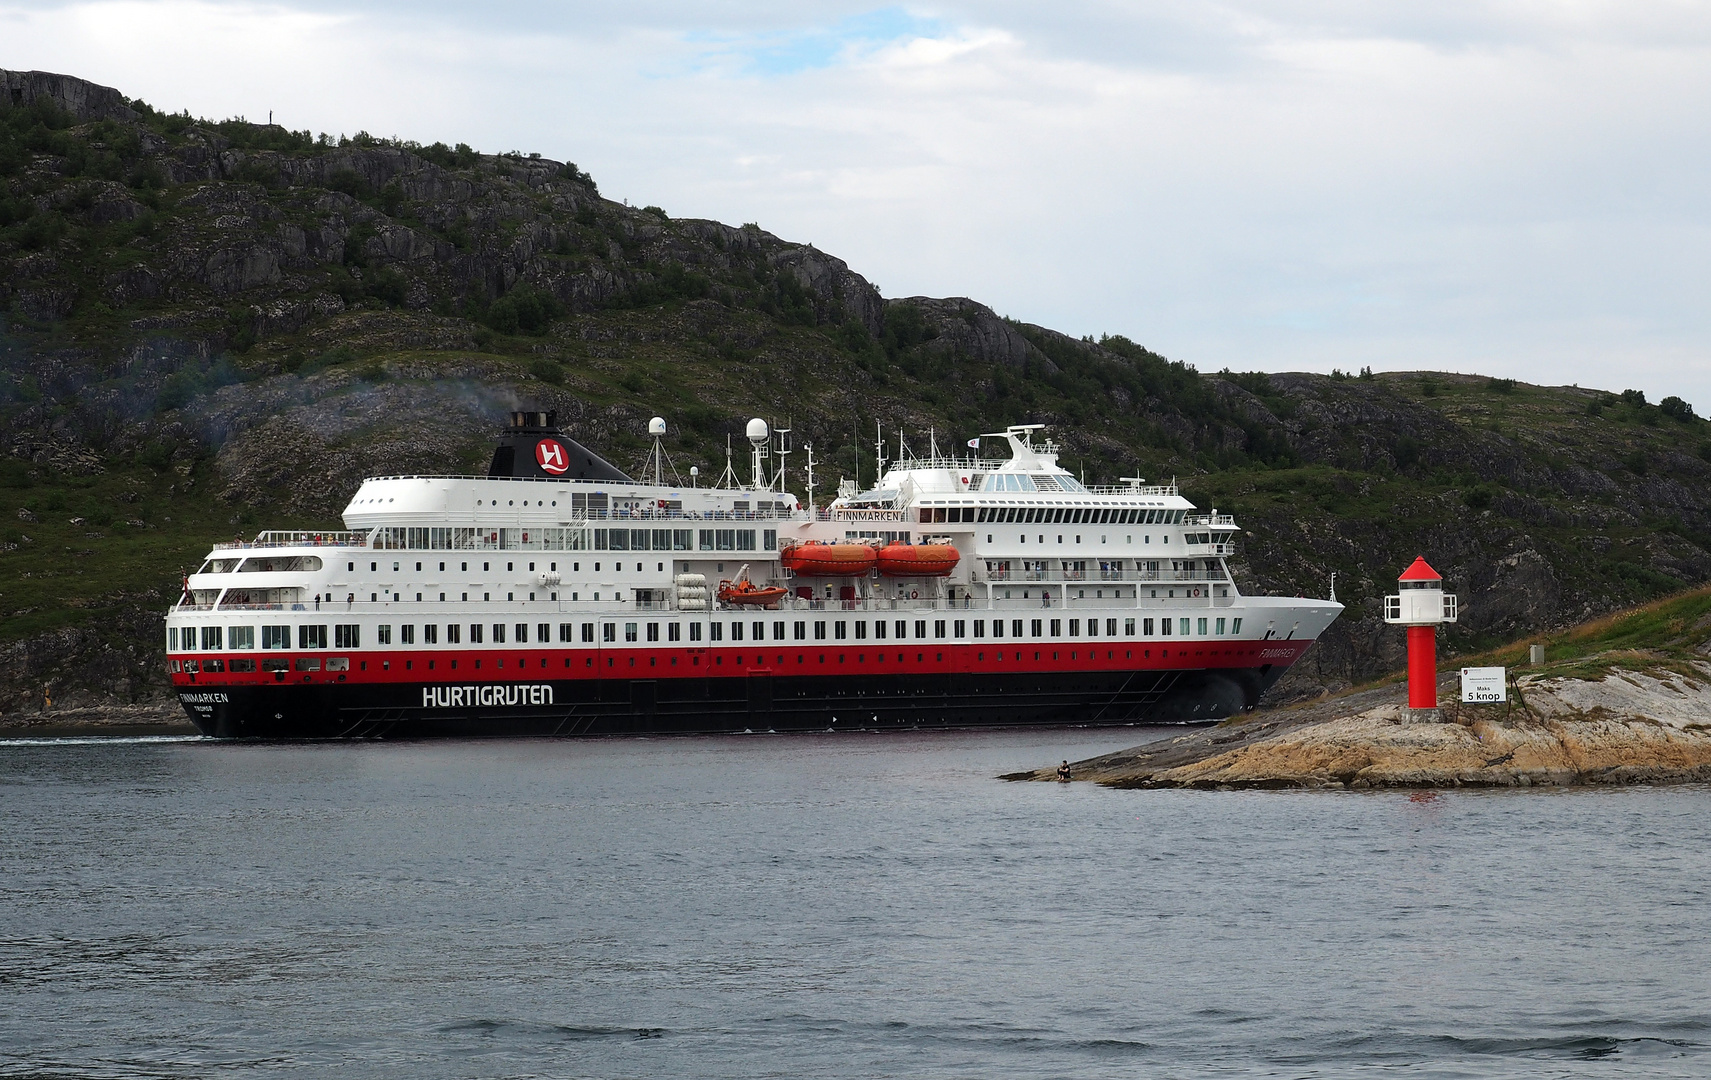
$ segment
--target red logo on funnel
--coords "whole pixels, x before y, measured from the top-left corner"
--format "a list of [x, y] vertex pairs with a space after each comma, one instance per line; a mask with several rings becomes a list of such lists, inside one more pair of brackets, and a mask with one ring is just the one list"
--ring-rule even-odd
[[552, 439], [543, 439], [537, 443], [535, 454], [538, 463], [543, 471], [556, 476], [565, 473], [569, 467], [568, 453], [562, 444]]

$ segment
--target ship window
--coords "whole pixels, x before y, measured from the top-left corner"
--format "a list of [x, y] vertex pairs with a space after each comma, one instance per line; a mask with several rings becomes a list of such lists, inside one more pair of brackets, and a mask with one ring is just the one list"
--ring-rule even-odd
[[[1023, 637], [1023, 620], [1011, 620], [1011, 636], [1017, 638]], [[1037, 619], [1034, 625], [1038, 626]]]
[[536, 640], [540, 643], [547, 643], [551, 641], [551, 628], [550, 624], [537, 624], [536, 630], [537, 630]]
[[1039, 637], [1042, 635], [1042, 620], [1034, 619], [1031, 623], [1032, 636]]
[[[336, 648], [360, 648], [360, 625], [334, 625], [334, 640]], [[320, 647], [326, 647], [323, 643]]]
[[229, 663], [230, 670], [235, 673], [254, 673], [257, 669], [256, 661], [252, 658], [232, 658]]
[[769, 551], [777, 549], [777, 530], [762, 530], [763, 549]]
[[1223, 635], [1226, 631], [1226, 620], [1223, 618], [1217, 618], [1215, 632], [1218, 635]]
[[219, 626], [204, 626], [200, 631], [202, 644], [201, 648], [205, 651], [222, 649], [223, 628]]
[[327, 648], [327, 625], [302, 625], [298, 627], [298, 649]]
[[824, 640], [826, 637], [826, 622], [817, 620], [814, 624], [814, 640]]
[[255, 628], [250, 626], [233, 626], [228, 628], [228, 648], [234, 651], [251, 650], [255, 648]]
[[966, 625], [964, 620], [956, 620], [953, 629], [955, 638], [962, 638], [966, 636]]
[[1240, 635], [1242, 619], [1238, 617], [1232, 620], [1231, 634], [1236, 635]]
[[717, 621], [710, 623], [709, 630], [709, 641], [723, 641], [723, 625]]
[[735, 542], [736, 530], [726, 529], [717, 529], [715, 533], [715, 550], [722, 551], [735, 550]]
[[845, 621], [836, 621], [833, 626], [834, 634], [834, 638], [838, 640], [842, 640], [846, 639], [847, 625]]
[[471, 624], [469, 628], [469, 642], [472, 644], [481, 644], [483, 640], [483, 628], [481, 624]]
[[680, 623], [674, 622], [667, 625], [667, 636], [669, 641], [676, 642], [681, 640], [681, 633], [682, 627]]
[[1050, 622], [1050, 635], [1054, 638], [1060, 637], [1062, 633], [1062, 621], [1058, 619], [1052, 619]]
[[854, 627], [854, 635], [856, 640], [865, 640], [867, 636], [867, 623], [864, 621], [856, 621]]
[[1208, 618], [1197, 618], [1197, 634], [1200, 636], [1206, 636], [1208, 632]]
[[376, 642], [380, 645], [387, 645], [391, 644], [392, 638], [390, 625], [381, 625], [377, 627]]
[[946, 635], [946, 620], [935, 620], [934, 627], [934, 636], [939, 639], [943, 639]]
[[[492, 641], [496, 644], [504, 643], [506, 639], [506, 632], [504, 624], [492, 624]], [[472, 641], [476, 639], [472, 635]]]
[[1069, 637], [1080, 637], [1080, 619], [1071, 619], [1069, 622]]
[[690, 628], [689, 641], [700, 641], [702, 638], [702, 624], [698, 623], [691, 623]]
[[806, 636], [806, 623], [802, 621], [798, 621], [793, 624], [793, 636], [794, 640], [805, 640]]
[[1180, 636], [1188, 636], [1191, 632], [1191, 620], [1185, 617], [1179, 619], [1178, 631]]
[[978, 639], [985, 637], [985, 620], [973, 620], [973, 636]]
[[328, 658], [326, 662], [326, 668], [329, 672], [336, 671], [350, 671], [350, 662], [348, 657], [338, 657], [336, 658]]
[[926, 635], [926, 620], [915, 620], [915, 639], [920, 640], [925, 639]]
[[527, 643], [529, 639], [528, 634], [528, 624], [520, 623], [514, 625], [514, 641], [519, 644]]
[[660, 625], [655, 622], [649, 622], [646, 628], [646, 640], [650, 642], [658, 642], [660, 639]]
[[610, 623], [602, 623], [602, 641], [606, 643], [612, 643], [616, 641], [616, 624]]
[[319, 671], [321, 668], [321, 661], [317, 658], [300, 657], [295, 660], [294, 666], [296, 671], [303, 672]]

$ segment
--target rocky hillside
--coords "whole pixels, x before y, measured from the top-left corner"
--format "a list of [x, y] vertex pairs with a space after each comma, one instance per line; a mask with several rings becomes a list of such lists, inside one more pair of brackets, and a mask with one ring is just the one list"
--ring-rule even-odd
[[1359, 681], [1397, 664], [1401, 640], [1378, 623], [1377, 598], [1415, 553], [1426, 553], [1462, 595], [1466, 614], [1450, 644], [1471, 645], [1557, 625], [1711, 579], [1711, 428], [1679, 400], [1419, 372], [1333, 376], [1202, 373], [1117, 336], [1081, 340], [1008, 319], [969, 299], [887, 298], [838, 258], [747, 225], [683, 219], [602, 199], [592, 177], [568, 162], [358, 136], [336, 139], [238, 120], [198, 121], [67, 76], [0, 71], [0, 710], [144, 701], [160, 697], [159, 614], [211, 539], [291, 524], [330, 524], [363, 474], [480, 469], [503, 411], [520, 403], [558, 409], [579, 437], [626, 465], [640, 459], [646, 417], [667, 416], [676, 466], [719, 473], [726, 441], [754, 414], [788, 422], [838, 472], [872, 479], [872, 425], [949, 445], [1012, 422], [1046, 422], [1090, 483], [1132, 474], [1179, 478], [1192, 499], [1238, 515], [1248, 531], [1239, 572], [1246, 588], [1324, 595], [1333, 572], [1349, 613], [1278, 693], [1292, 696]]

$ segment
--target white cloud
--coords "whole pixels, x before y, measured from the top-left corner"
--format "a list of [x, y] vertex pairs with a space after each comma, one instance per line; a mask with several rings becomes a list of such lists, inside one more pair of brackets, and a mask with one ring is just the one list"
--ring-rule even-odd
[[1202, 367], [1437, 367], [1682, 394], [1711, 412], [1711, 317], [1701, 299], [1711, 271], [1711, 209], [1704, 198], [1711, 75], [1711, 5], [1696, 3], [1395, 2], [982, 4], [911, 7], [644, 4], [620, 7], [255, 4], [124, 1], [0, 8], [0, 65], [71, 71], [172, 109], [260, 118], [270, 106], [288, 126], [440, 139], [568, 157], [594, 173], [607, 194], [685, 214], [754, 222], [843, 256], [891, 294], [970, 294], [1010, 314], [1073, 332], [1121, 332]]

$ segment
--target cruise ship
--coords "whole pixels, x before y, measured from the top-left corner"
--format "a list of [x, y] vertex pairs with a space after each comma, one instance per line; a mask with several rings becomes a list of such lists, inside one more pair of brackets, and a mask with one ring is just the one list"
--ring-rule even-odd
[[559, 429], [553, 413], [514, 412], [484, 476], [384, 476], [365, 479], [343, 512], [344, 530], [264, 532], [249, 541], [215, 544], [166, 617], [167, 661], [177, 696], [200, 731], [228, 739], [535, 736], [1211, 721], [1252, 706], [1343, 610], [1334, 600], [1242, 595], [1228, 570], [1239, 530], [1231, 515], [1200, 511], [1169, 484], [1085, 485], [1064, 468], [1038, 425], [1020, 425], [970, 441], [970, 454], [913, 453], [902, 438], [878, 444], [879, 479], [870, 487], [844, 480], [829, 505], [815, 506], [812, 447], [807, 448], [807, 506], [784, 488], [789, 435], [751, 420], [746, 481], [732, 464], [712, 486], [678, 483], [661, 450], [664, 421], [655, 417], [648, 463], [636, 480]]

